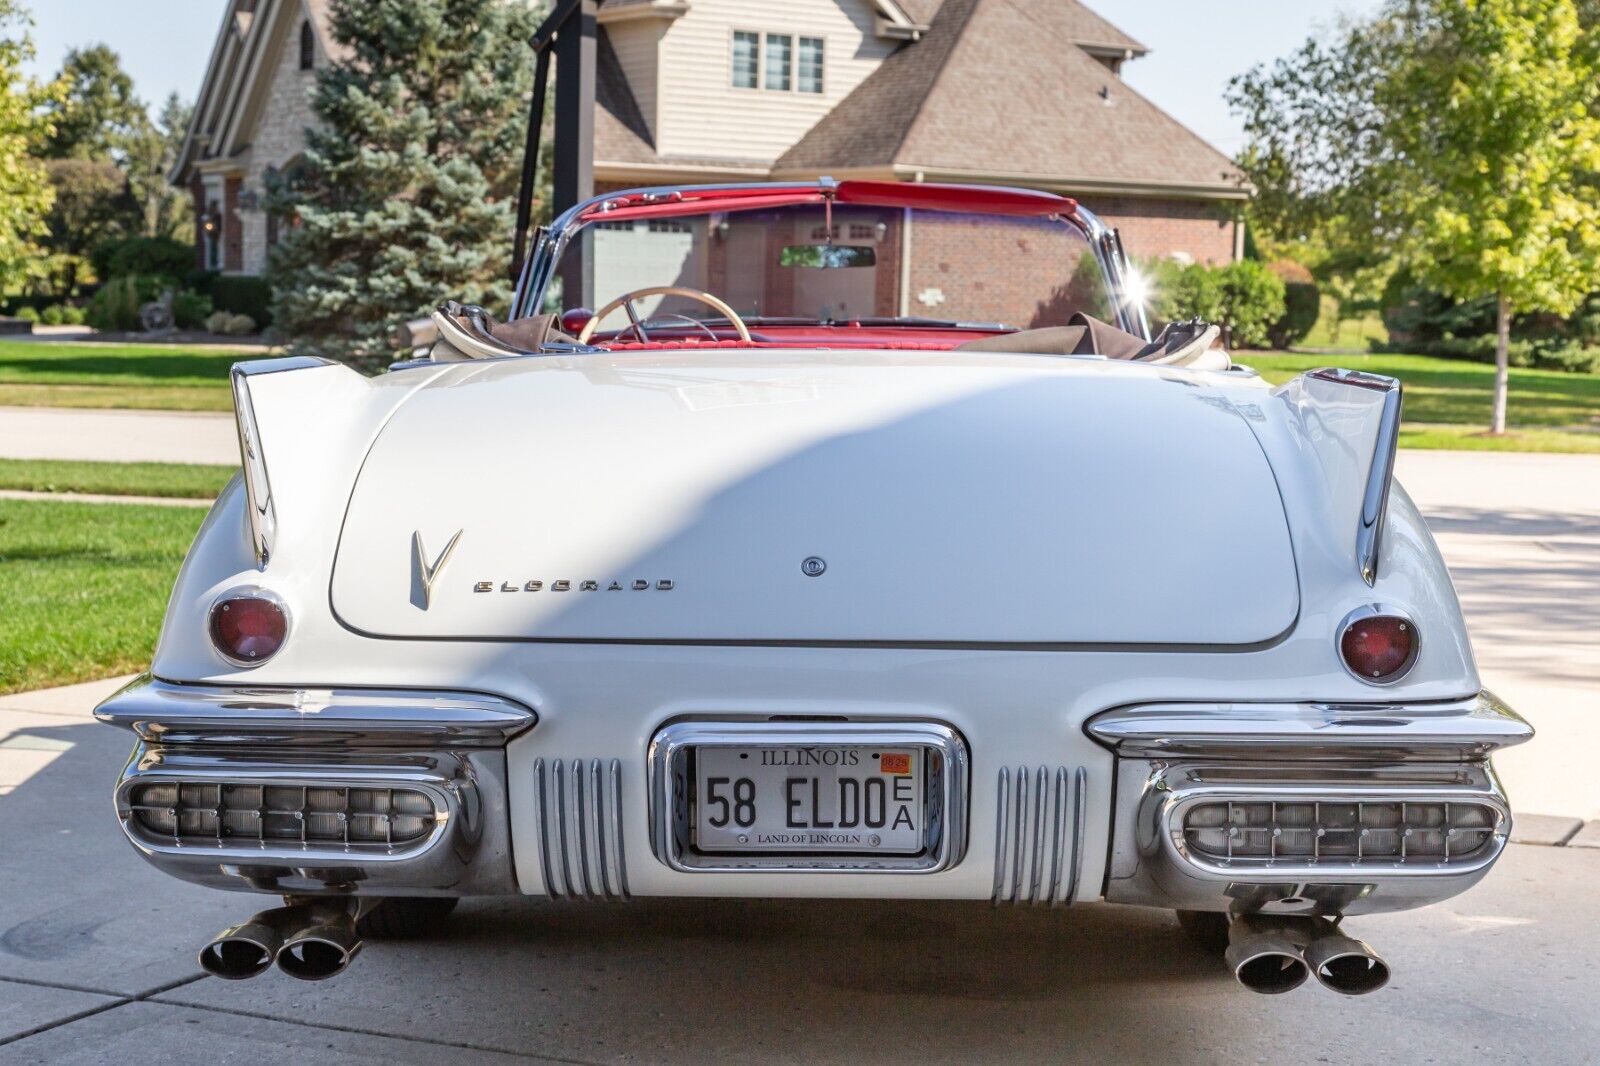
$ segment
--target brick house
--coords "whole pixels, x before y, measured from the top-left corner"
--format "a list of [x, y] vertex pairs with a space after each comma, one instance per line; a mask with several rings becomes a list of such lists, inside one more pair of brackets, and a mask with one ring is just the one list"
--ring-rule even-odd
[[[1121, 231], [1132, 253], [1221, 263], [1240, 256], [1244, 239], [1238, 208], [1248, 195], [1229, 159], [1124, 84], [1119, 71], [1148, 50], [1076, 0], [603, 0], [601, 5], [594, 175], [599, 192], [640, 185], [817, 177], [990, 182], [1046, 189], [1078, 197]], [[193, 193], [198, 217], [197, 260], [224, 273], [259, 273], [277, 226], [260, 207], [266, 174], [290, 168], [303, 150], [315, 69], [339, 57], [328, 31], [327, 0], [232, 0], [219, 31], [188, 137], [171, 179]]]

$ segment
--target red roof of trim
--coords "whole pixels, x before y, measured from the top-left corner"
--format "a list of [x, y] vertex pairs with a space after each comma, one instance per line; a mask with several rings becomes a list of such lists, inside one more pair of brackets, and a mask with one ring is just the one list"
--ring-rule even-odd
[[[1077, 211], [1077, 201], [1050, 193], [994, 187], [884, 181], [843, 181], [832, 188], [835, 203], [1016, 216], [1072, 215]], [[813, 184], [790, 186], [776, 184], [718, 189], [712, 188], [666, 193], [622, 193], [602, 201], [581, 214], [580, 222], [669, 217], [819, 203], [826, 199], [827, 189]]]

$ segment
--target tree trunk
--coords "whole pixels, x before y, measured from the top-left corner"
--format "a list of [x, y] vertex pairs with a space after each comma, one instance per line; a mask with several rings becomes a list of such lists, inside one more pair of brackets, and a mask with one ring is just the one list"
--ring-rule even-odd
[[1490, 432], [1497, 435], [1505, 433], [1508, 397], [1510, 308], [1505, 295], [1500, 293], [1497, 304], [1497, 328], [1496, 363]]

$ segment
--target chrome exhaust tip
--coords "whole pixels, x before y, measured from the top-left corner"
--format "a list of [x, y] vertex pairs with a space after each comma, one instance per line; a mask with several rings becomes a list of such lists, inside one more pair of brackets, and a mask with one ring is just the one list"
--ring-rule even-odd
[[1319, 931], [1305, 951], [1305, 962], [1323, 986], [1337, 993], [1350, 996], [1363, 995], [1379, 990], [1388, 983], [1390, 972], [1388, 964], [1365, 942], [1337, 933], [1331, 925], [1324, 931]]
[[325, 904], [312, 904], [308, 922], [282, 940], [275, 953], [276, 963], [284, 973], [297, 979], [309, 981], [325, 980], [343, 972], [360, 951], [362, 943], [356, 931], [357, 909], [342, 902]]
[[1240, 984], [1251, 991], [1268, 995], [1282, 994], [1294, 990], [1304, 983], [1311, 972], [1296, 940], [1289, 935], [1284, 924], [1253, 917], [1237, 917], [1229, 924], [1229, 943], [1224, 955], [1227, 964]]
[[258, 976], [271, 966], [283, 943], [284, 930], [303, 919], [306, 908], [299, 906], [286, 906], [260, 912], [238, 925], [229, 928], [220, 933], [201, 949], [198, 960], [205, 973], [227, 980], [243, 980]]

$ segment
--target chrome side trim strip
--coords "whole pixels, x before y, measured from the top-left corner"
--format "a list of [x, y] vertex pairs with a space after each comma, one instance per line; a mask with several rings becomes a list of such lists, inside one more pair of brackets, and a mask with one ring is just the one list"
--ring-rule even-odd
[[1320, 704], [1270, 703], [1182, 704], [1172, 703], [1115, 708], [1092, 718], [1085, 727], [1092, 738], [1126, 756], [1200, 755], [1221, 758], [1259, 757], [1266, 754], [1304, 757], [1430, 761], [1482, 758], [1494, 750], [1527, 741], [1535, 734], [1531, 726], [1487, 689], [1470, 699], [1432, 703]]
[[248, 530], [258, 569], [264, 570], [271, 556], [276, 526], [274, 505], [250, 391], [250, 379], [261, 375], [334, 365], [332, 361], [320, 357], [299, 356], [280, 359], [246, 361], [234, 364], [230, 372], [230, 384], [234, 400], [236, 423], [247, 503]]
[[1402, 406], [1402, 383], [1396, 378], [1327, 367], [1308, 372], [1319, 379], [1383, 392], [1383, 396], [1378, 429], [1364, 494], [1356, 541], [1357, 566], [1362, 577], [1369, 586], [1375, 585], [1384, 523], [1396, 456]]
[[530, 708], [501, 697], [478, 693], [393, 689], [234, 687], [177, 684], [143, 675], [95, 708], [97, 720], [130, 729], [147, 742], [164, 744], [217, 743], [271, 747], [391, 748], [396, 747], [464, 748], [497, 748], [534, 725], [538, 717]]
[[533, 763], [534, 793], [534, 821], [537, 826], [543, 889], [549, 899], [628, 900], [630, 896], [622, 856], [622, 767], [619, 759], [566, 760], [537, 758]]
[[[737, 721], [683, 721], [661, 728], [651, 740], [648, 759], [651, 845], [656, 858], [673, 870], [686, 873], [752, 872], [932, 873], [955, 866], [965, 855], [967, 836], [969, 754], [964, 739], [951, 727], [936, 722]], [[864, 855], [701, 854], [692, 847], [692, 802], [676, 803], [680, 789], [687, 795], [691, 751], [702, 746], [818, 746], [863, 744], [922, 748], [926, 752], [929, 776], [926, 798], [929, 821], [924, 830], [925, 850], [915, 855], [876, 856]]]
[[[995, 872], [991, 901], [995, 906], [1003, 903], [1060, 906], [1072, 903], [1080, 878], [1082, 836], [1085, 831], [1087, 786], [1086, 769], [1035, 767], [1000, 768], [997, 780], [997, 811]], [[1048, 881], [1044, 877], [1047, 866], [1050, 870]]]

